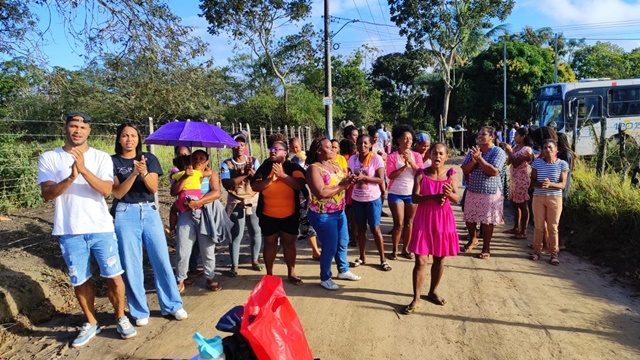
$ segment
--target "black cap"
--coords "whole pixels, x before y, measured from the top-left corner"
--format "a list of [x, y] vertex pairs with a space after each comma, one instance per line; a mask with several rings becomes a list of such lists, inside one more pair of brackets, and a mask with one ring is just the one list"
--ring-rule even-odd
[[[70, 122], [71, 121], [78, 121], [90, 124], [91, 122], [91, 118], [86, 113], [78, 111], [68, 113], [66, 119], [66, 123]], [[81, 120], [76, 118], [78, 118], [79, 117], [83, 119]]]

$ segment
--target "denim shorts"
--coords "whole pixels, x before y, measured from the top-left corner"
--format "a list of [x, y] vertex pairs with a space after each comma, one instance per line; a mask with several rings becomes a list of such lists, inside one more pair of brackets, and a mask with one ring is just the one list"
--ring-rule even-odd
[[400, 203], [402, 202], [406, 204], [413, 204], [412, 201], [412, 195], [398, 195], [389, 193], [388, 196], [388, 203]]
[[120, 262], [117, 239], [114, 232], [106, 233], [83, 234], [77, 235], [63, 235], [58, 237], [62, 255], [68, 268], [69, 275], [71, 284], [75, 287], [84, 284], [91, 276], [90, 258], [92, 253], [100, 269], [100, 275], [105, 278], [111, 278], [120, 275], [124, 272]]
[[360, 202], [352, 199], [352, 208], [354, 216], [355, 223], [359, 225], [367, 225], [374, 227], [380, 225], [382, 206], [381, 197], [377, 199], [369, 202]]

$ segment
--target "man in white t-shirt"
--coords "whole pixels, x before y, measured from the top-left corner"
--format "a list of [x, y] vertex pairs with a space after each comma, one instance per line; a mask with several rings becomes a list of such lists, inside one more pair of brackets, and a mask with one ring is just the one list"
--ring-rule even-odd
[[81, 112], [72, 112], [66, 117], [64, 146], [41, 154], [38, 165], [38, 183], [41, 188], [42, 197], [47, 201], [54, 201], [53, 235], [57, 236], [64, 260], [67, 265], [71, 283], [74, 287], [76, 297], [87, 319], [78, 336], [72, 343], [73, 347], [83, 346], [102, 330], [97, 321], [94, 305], [95, 295], [91, 280], [90, 258], [92, 253], [108, 286], [108, 296], [115, 309], [118, 331], [123, 339], [134, 337], [137, 333], [124, 313], [125, 303], [125, 286], [121, 276], [123, 272], [120, 261], [117, 241], [114, 231], [113, 219], [109, 213], [105, 198], [111, 194], [113, 182], [113, 164], [110, 156], [106, 153], [89, 147], [86, 141], [91, 131], [89, 115]]

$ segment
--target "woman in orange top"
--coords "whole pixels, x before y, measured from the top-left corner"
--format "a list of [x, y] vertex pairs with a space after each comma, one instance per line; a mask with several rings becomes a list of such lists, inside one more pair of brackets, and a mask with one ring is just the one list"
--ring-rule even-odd
[[305, 171], [300, 165], [293, 163], [287, 159], [288, 147], [285, 141], [274, 141], [270, 148], [270, 157], [259, 167], [254, 176], [251, 186], [254, 191], [260, 192], [256, 214], [259, 218], [259, 224], [262, 232], [264, 245], [263, 256], [268, 276], [273, 274], [273, 267], [277, 253], [278, 239], [282, 245], [285, 259], [288, 269], [288, 277], [290, 282], [295, 285], [302, 285], [303, 281], [295, 274], [296, 249], [295, 244], [298, 232], [299, 212], [299, 190], [305, 186]]

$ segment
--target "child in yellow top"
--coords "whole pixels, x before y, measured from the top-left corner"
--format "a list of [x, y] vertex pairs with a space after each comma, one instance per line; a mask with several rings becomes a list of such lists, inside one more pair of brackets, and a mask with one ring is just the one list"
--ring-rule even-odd
[[188, 202], [194, 200], [199, 200], [202, 196], [201, 184], [204, 177], [204, 171], [192, 169], [191, 160], [190, 156], [181, 156], [174, 159], [174, 165], [180, 170], [172, 175], [171, 178], [176, 181], [180, 180], [189, 168], [192, 172], [192, 175], [188, 176], [185, 181], [183, 189], [180, 192], [175, 203], [176, 207], [180, 213], [187, 211], [189, 208], [187, 205]]

